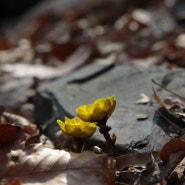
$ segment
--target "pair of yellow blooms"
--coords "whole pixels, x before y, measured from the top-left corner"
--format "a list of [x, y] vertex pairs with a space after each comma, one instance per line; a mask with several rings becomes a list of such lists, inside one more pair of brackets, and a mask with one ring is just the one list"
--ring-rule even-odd
[[109, 96], [109, 97], [98, 99], [93, 103], [91, 104], [79, 106], [76, 110], [78, 117], [76, 117], [72, 119], [65, 117], [65, 121], [57, 120], [58, 125], [59, 123], [60, 128], [64, 134], [70, 136], [78, 138], [87, 138], [93, 135], [96, 130], [97, 125], [99, 121], [103, 120], [107, 120], [110, 117], [114, 110], [116, 105], [116, 102], [114, 96]]

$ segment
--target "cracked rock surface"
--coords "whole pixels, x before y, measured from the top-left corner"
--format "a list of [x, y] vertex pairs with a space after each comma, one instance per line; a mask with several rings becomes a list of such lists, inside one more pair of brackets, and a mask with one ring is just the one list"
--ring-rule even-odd
[[[75, 110], [79, 105], [92, 103], [95, 99], [112, 95], [114, 95], [117, 102], [116, 108], [113, 114], [108, 121], [107, 124], [112, 127], [111, 134], [115, 133], [117, 137], [116, 146], [120, 153], [122, 153], [121, 149], [128, 147], [137, 150], [145, 151], [160, 150], [163, 144], [170, 138], [170, 134], [167, 133], [168, 123], [157, 114], [156, 111], [159, 107], [157, 103], [153, 99], [152, 85], [156, 90], [160, 88], [152, 83], [151, 79], [153, 79], [162, 85], [182, 95], [185, 91], [185, 74], [183, 69], [175, 68], [170, 70], [162, 66], [153, 66], [146, 68], [135, 66], [122, 66], [92, 64], [82, 68], [59, 79], [41, 85], [35, 98], [35, 108], [36, 122], [42, 124], [47, 122], [46, 133], [50, 138], [54, 138], [54, 133], [59, 129], [55, 119], [59, 119], [63, 120], [65, 116], [71, 117], [76, 115]], [[103, 136], [97, 131], [89, 143], [89, 147], [96, 145], [102, 145], [104, 142]], [[141, 94], [146, 95], [150, 101], [143, 104], [137, 104]], [[40, 103], [44, 101], [49, 103]], [[140, 115], [141, 119], [136, 117]], [[141, 117], [145, 114], [144, 118]], [[51, 130], [48, 133], [47, 130]]]

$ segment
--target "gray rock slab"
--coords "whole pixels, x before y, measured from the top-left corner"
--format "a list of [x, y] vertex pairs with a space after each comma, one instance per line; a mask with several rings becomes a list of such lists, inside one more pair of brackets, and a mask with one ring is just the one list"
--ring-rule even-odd
[[[115, 66], [111, 65], [109, 66], [97, 64], [93, 64], [84, 67], [78, 70], [52, 82], [46, 83], [41, 86], [38, 91], [41, 97], [44, 92], [48, 92], [53, 94], [59, 102], [62, 107], [67, 113], [69, 115], [76, 116], [75, 108], [83, 104], [87, 104], [91, 103], [96, 99], [107, 96], [114, 95], [117, 102], [116, 109], [108, 121], [107, 124], [112, 127], [111, 134], [115, 133], [117, 137], [116, 145], [123, 146], [133, 142], [138, 144], [138, 148], [144, 144], [142, 151], [159, 150], [166, 141], [166, 140], [170, 138], [169, 134], [166, 134], [166, 131], [160, 123], [165, 122], [158, 116], [156, 116], [155, 111], [159, 106], [155, 102], [151, 103], [153, 100], [152, 96], [153, 96], [152, 86], [154, 86], [158, 89], [151, 81], [152, 78], [159, 83], [167, 87], [170, 86], [170, 89], [181, 92], [181, 96], [185, 91], [185, 74], [183, 69], [175, 68], [169, 71], [166, 67], [158, 66], [153, 66], [146, 68], [135, 66]], [[141, 97], [139, 96], [143, 93], [150, 98], [151, 102], [144, 105], [134, 103]], [[147, 114], [149, 118], [142, 120], [137, 120], [137, 114]], [[93, 138], [103, 141], [103, 137], [97, 131]], [[58, 116], [57, 118], [64, 119], [65, 114], [62, 114], [63, 117]], [[56, 119], [52, 121], [55, 125]], [[141, 143], [146, 140], [146, 143]]]

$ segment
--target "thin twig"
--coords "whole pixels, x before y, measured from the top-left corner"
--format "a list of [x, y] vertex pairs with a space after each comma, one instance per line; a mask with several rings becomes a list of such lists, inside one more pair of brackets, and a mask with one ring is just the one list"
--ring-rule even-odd
[[167, 91], [176, 96], [185, 101], [185, 97], [182, 96], [164, 87], [152, 79], [152, 82], [157, 85], [161, 88]]

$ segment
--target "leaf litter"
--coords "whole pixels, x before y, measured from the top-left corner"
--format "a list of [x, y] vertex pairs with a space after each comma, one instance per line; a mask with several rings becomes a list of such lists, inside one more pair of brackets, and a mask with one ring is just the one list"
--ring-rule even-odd
[[[58, 184], [86, 184], [90, 183], [97, 184], [123, 184], [121, 183], [138, 185], [159, 184], [169, 184], [170, 181], [174, 181], [179, 184], [183, 184], [184, 174], [184, 168], [183, 170], [185, 151], [185, 144], [183, 137], [169, 140], [162, 148], [161, 151], [154, 151], [143, 153], [136, 152], [115, 157], [110, 157], [106, 154], [96, 154], [92, 151], [85, 151], [81, 153], [75, 153], [65, 150], [58, 150], [53, 148], [49, 148], [39, 141], [29, 143], [28, 141], [30, 137], [38, 135], [38, 133], [27, 132], [25, 128], [27, 125], [20, 125], [15, 120], [7, 119], [8, 114], [3, 112], [4, 110], [3, 106], [1, 106], [1, 117], [5, 114], [4, 122], [1, 122], [0, 127], [5, 134], [0, 137], [1, 148], [0, 157], [1, 161], [0, 166], [0, 174], [1, 184], [11, 184], [15, 183], [20, 184], [32, 184], [36, 182], [39, 184], [49, 184], [53, 183]], [[17, 128], [22, 128], [20, 132], [24, 132], [24, 138], [17, 130]], [[7, 137], [5, 133], [9, 133], [13, 137]], [[157, 102], [162, 101], [157, 95]], [[164, 104], [159, 104], [170, 110]], [[9, 123], [8, 124], [8, 120], [13, 122]], [[31, 122], [29, 127], [32, 127]], [[156, 96], [155, 91], [154, 92], [154, 96]], [[83, 178], [87, 176], [89, 178]]]
[[[105, 155], [98, 155], [88, 151], [83, 153], [78, 154], [72, 153], [62, 150], [56, 150], [44, 147], [40, 144], [34, 144], [18, 150], [13, 150], [5, 156], [4, 162], [1, 162], [0, 168], [1, 170], [0, 174], [0, 178], [10, 179], [12, 178], [18, 178], [21, 184], [32, 184], [36, 182], [40, 184], [52, 184], [50, 183], [59, 184], [87, 184], [91, 182], [94, 184], [113, 184], [115, 177], [114, 160], [109, 158]], [[89, 178], [83, 178], [87, 176]]]

